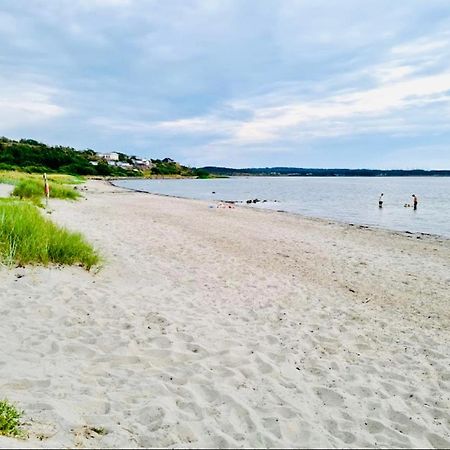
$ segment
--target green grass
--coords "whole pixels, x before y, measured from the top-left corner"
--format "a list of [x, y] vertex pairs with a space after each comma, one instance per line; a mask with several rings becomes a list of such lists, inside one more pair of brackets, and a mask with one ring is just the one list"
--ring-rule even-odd
[[6, 400], [2, 400], [4, 401], [0, 401], [0, 435], [7, 436], [20, 437], [24, 434], [20, 427], [20, 419], [23, 413], [17, 410], [17, 408], [11, 404]]
[[81, 234], [69, 232], [68, 230], [59, 227], [44, 217], [36, 207], [27, 202], [8, 199], [4, 199], [0, 204], [0, 261], [8, 265], [37, 263], [46, 265], [52, 263], [72, 265], [79, 264], [89, 270], [93, 266], [99, 264], [100, 258], [93, 248], [86, 242]]
[[[34, 173], [28, 173], [16, 171], [12, 171], [0, 170], [0, 183], [12, 184], [16, 184], [20, 181], [25, 180], [31, 180], [42, 181], [42, 174]], [[47, 176], [50, 183], [65, 184], [79, 184], [85, 181], [84, 177], [80, 176], [75, 176], [63, 174], [51, 174]]]
[[[39, 180], [31, 179], [23, 179], [17, 183], [12, 193], [12, 196], [28, 199], [41, 199], [44, 195], [44, 182]], [[57, 183], [50, 183], [50, 197], [53, 198], [76, 200], [81, 195], [73, 189]]]

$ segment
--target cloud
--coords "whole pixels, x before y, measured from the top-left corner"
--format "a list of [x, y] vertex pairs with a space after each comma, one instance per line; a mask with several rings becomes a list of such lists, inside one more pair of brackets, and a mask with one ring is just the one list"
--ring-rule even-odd
[[[369, 119], [390, 115], [394, 112], [404, 111], [414, 108], [420, 108], [429, 104], [450, 101], [450, 71], [437, 75], [405, 79], [401, 81], [386, 83], [374, 88], [349, 92], [325, 98], [321, 98], [310, 101], [285, 103], [285, 98], [277, 105], [263, 106], [256, 100], [258, 106], [253, 108], [251, 102], [239, 101], [235, 104], [251, 118], [247, 120], [233, 120], [222, 118], [220, 112], [209, 115], [161, 122], [129, 121], [104, 121], [97, 119], [96, 123], [116, 130], [140, 132], [144, 133], [157, 131], [173, 134], [200, 134], [207, 135], [221, 133], [229, 139], [228, 144], [239, 145], [268, 143], [278, 140], [284, 140], [289, 134], [319, 138], [331, 135], [335, 136], [366, 131], [367, 126], [359, 127], [363, 117]], [[381, 131], [404, 129], [406, 125], [393, 120], [391, 126], [384, 125]], [[271, 102], [275, 102], [272, 95]], [[372, 128], [376, 128], [377, 121]]]
[[[205, 141], [200, 148], [218, 152], [220, 148], [238, 147], [243, 151], [251, 152], [256, 148], [261, 149], [271, 146], [282, 151], [288, 146], [301, 145], [314, 140], [328, 139], [359, 134], [379, 133], [394, 136], [431, 132], [448, 129], [450, 93], [450, 49], [446, 32], [422, 38], [386, 49], [384, 59], [376, 64], [316, 82], [293, 81], [276, 83], [259, 88], [261, 93], [250, 96], [229, 99], [206, 114], [163, 120], [139, 120], [99, 117], [93, 119], [92, 123], [114, 132], [131, 132], [149, 136], [166, 135], [172, 139], [187, 136], [196, 136]], [[429, 73], [430, 61], [447, 63], [436, 68], [433, 73]], [[429, 117], [429, 109], [440, 112], [439, 119]]]
[[0, 14], [0, 71], [3, 75], [0, 91], [2, 109], [3, 129], [29, 136], [38, 131], [37, 139], [55, 142], [61, 137], [69, 145], [121, 149], [135, 153], [164, 152], [164, 156], [182, 157], [185, 163], [211, 160], [216, 156], [223, 161], [252, 161], [256, 164], [276, 163], [288, 154], [294, 164], [301, 162], [305, 151], [331, 159], [334, 153], [352, 155], [356, 160], [365, 151], [359, 147], [343, 151], [340, 143], [362, 136], [384, 135], [387, 143], [380, 151], [385, 157], [401, 136], [409, 139], [438, 133], [445, 134], [449, 126], [450, 52], [450, 17], [446, 0], [392, 2], [388, 0], [367, 0], [363, 9], [359, 0], [338, 1], [268, 0], [169, 0], [61, 0], [55, 3], [42, 0], [4, 0]]
[[17, 81], [13, 83], [0, 77], [0, 120], [2, 132], [22, 127], [25, 124], [32, 124], [49, 122], [68, 113], [68, 109], [62, 106], [56, 101], [55, 97], [61, 94], [57, 89], [48, 86], [26, 81]]

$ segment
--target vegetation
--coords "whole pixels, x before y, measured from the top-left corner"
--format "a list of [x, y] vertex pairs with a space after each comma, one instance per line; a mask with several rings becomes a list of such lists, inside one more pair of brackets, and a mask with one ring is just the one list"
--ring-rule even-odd
[[192, 175], [192, 171], [188, 168], [181, 165], [167, 158], [164, 160], [152, 160], [153, 166], [151, 170], [151, 175], [175, 175], [188, 176]]
[[71, 232], [57, 226], [43, 216], [34, 205], [42, 206], [41, 201], [44, 196], [44, 184], [42, 173], [47, 172], [50, 188], [50, 197], [75, 200], [81, 195], [71, 186], [85, 181], [81, 174], [127, 176], [136, 174], [117, 167], [110, 166], [104, 161], [97, 161], [97, 165], [90, 164], [92, 160], [99, 157], [91, 150], [80, 152], [68, 147], [51, 147], [33, 140], [15, 141], [0, 137], [0, 182], [15, 185], [11, 199], [0, 199], [0, 262], [6, 264], [20, 264], [37, 263], [46, 265], [50, 263], [65, 264], [78, 264], [88, 269], [100, 262], [99, 256], [80, 234]]
[[[15, 185], [12, 195], [24, 199], [28, 199], [38, 206], [42, 206], [41, 200], [44, 196], [44, 182], [41, 174], [31, 174], [14, 171], [0, 171], [0, 183], [5, 183]], [[48, 177], [50, 188], [50, 197], [55, 198], [75, 200], [80, 197], [78, 192], [68, 185], [78, 184], [84, 182], [83, 178], [79, 176], [75, 176], [60, 174], [53, 174]]]
[[23, 432], [20, 427], [20, 419], [23, 413], [17, 410], [16, 407], [11, 404], [6, 400], [2, 400], [4, 401], [0, 401], [0, 435], [18, 437], [22, 436]]
[[159, 175], [164, 176], [187, 177], [191, 177], [206, 178], [210, 175], [207, 172], [201, 169], [192, 168], [184, 166], [168, 158], [162, 160], [158, 159], [151, 159], [152, 167], [149, 171], [145, 171], [146, 176], [157, 176]]
[[0, 137], [0, 183], [2, 171], [10, 171], [40, 174], [44, 173], [51, 174], [64, 174], [75, 175], [125, 177], [148, 176], [197, 176], [205, 179], [208, 175], [205, 170], [192, 168], [182, 165], [169, 158], [151, 160], [152, 166], [148, 169], [139, 165], [133, 166], [137, 158], [117, 151], [119, 163], [128, 163], [129, 167], [124, 168], [119, 165], [111, 165], [94, 151], [90, 149], [79, 151], [71, 147], [57, 146], [49, 146], [32, 139], [11, 140], [5, 137]]
[[3, 199], [0, 203], [0, 261], [6, 264], [16, 264], [39, 263], [46, 265], [50, 263], [69, 264], [79, 264], [89, 270], [93, 266], [99, 263], [99, 256], [79, 233], [73, 233], [57, 226], [43, 217], [35, 206], [27, 202], [10, 199]]
[[[35, 204], [37, 200], [40, 201], [44, 194], [44, 182], [39, 180], [31, 179], [23, 179], [15, 187], [12, 193], [12, 196], [33, 200]], [[51, 185], [50, 192], [50, 197], [53, 198], [75, 200], [80, 197], [80, 194], [73, 189], [60, 184], [55, 183]]]
[[[13, 170], [31, 173], [60, 173], [76, 175], [94, 175], [117, 176], [135, 176], [141, 174], [131, 170], [127, 170], [119, 167], [111, 166], [97, 157], [95, 152], [91, 150], [78, 151], [71, 147], [57, 146], [50, 146], [31, 139], [23, 139], [17, 141], [2, 137], [0, 139], [0, 170]], [[97, 165], [91, 164], [91, 161], [97, 163]]]
[[205, 179], [210, 178], [212, 177], [210, 173], [207, 171], [203, 169], [199, 168], [200, 169], [193, 169], [194, 174], [197, 178], [201, 179]]
[[[0, 170], [0, 183], [13, 184], [18, 184], [22, 180], [29, 180], [31, 179], [39, 181], [43, 179], [41, 174], [26, 173], [18, 171]], [[49, 183], [68, 184], [72, 184], [76, 185], [84, 182], [86, 180], [80, 176], [75, 176], [63, 174], [52, 174], [48, 176]]]

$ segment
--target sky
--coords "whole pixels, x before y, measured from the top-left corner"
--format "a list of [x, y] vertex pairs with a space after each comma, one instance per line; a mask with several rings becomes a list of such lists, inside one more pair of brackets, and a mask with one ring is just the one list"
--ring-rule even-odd
[[51, 144], [93, 149], [99, 152], [120, 151], [132, 155], [155, 158], [170, 157], [188, 166], [266, 167], [270, 166], [356, 168], [450, 169], [450, 0], [39, 0], [0, 0], [0, 134], [12, 138], [30, 138]]

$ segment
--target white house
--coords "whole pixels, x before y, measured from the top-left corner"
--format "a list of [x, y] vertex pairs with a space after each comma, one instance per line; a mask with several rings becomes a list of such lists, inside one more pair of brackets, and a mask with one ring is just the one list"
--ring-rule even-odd
[[135, 167], [137, 167], [140, 169], [149, 169], [153, 167], [153, 166], [152, 162], [146, 159], [137, 158], [132, 160]]
[[119, 154], [115, 152], [112, 152], [107, 155], [107, 160], [114, 161], [119, 161]]
[[119, 154], [115, 152], [110, 152], [112, 153], [99, 154], [97, 155], [101, 158], [109, 162], [119, 161]]
[[122, 168], [125, 169], [132, 169], [133, 167], [133, 165], [129, 163], [125, 162], [117, 162], [116, 164], [117, 166]]

